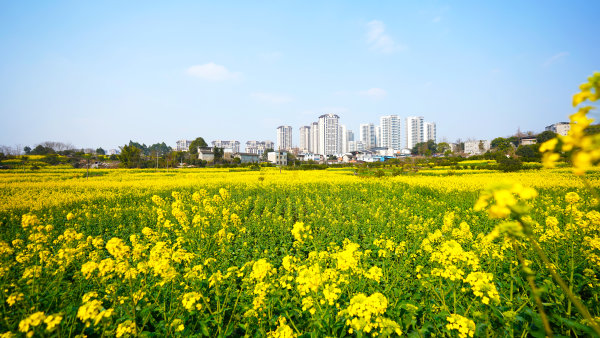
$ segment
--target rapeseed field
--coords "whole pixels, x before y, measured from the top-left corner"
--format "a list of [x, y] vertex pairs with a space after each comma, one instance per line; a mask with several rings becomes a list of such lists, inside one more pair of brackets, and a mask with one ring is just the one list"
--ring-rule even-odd
[[[97, 171], [87, 180], [83, 171], [69, 170], [1, 173], [0, 234], [1, 332], [31, 336], [144, 336], [363, 336], [430, 335], [459, 337], [545, 335], [545, 324], [556, 334], [591, 335], [599, 314], [600, 218], [597, 199], [569, 169], [543, 169], [516, 173], [474, 172], [448, 176], [442, 169], [438, 174], [388, 176], [373, 178], [354, 175], [353, 170], [289, 171], [267, 168], [258, 171], [229, 171], [225, 169], [190, 169], [170, 173], [136, 170]], [[582, 314], [553, 278], [549, 269], [559, 275], [589, 314]], [[548, 261], [541, 258], [528, 236], [532, 236]], [[588, 173], [587, 183], [597, 187], [594, 171]]]

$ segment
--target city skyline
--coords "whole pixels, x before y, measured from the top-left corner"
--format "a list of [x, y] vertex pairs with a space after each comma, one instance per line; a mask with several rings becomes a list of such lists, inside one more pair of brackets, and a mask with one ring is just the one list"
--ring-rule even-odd
[[299, 145], [299, 127], [315, 116], [337, 113], [358, 139], [358, 125], [385, 115], [411, 116], [422, 115], [437, 123], [437, 140], [478, 139], [515, 134], [517, 130], [541, 132], [544, 126], [566, 120], [573, 111], [570, 98], [584, 79], [598, 69], [597, 56], [600, 52], [593, 22], [600, 5], [596, 2], [540, 2], [464, 3], [434, 2], [404, 3], [386, 1], [375, 4], [337, 1], [328, 2], [246, 3], [227, 4], [186, 2], [168, 3], [112, 2], [93, 3], [60, 1], [36, 3], [5, 2], [0, 5], [0, 100], [0, 145], [34, 145], [47, 141], [69, 142], [79, 148], [117, 148], [131, 141], [148, 144], [165, 142], [174, 148], [176, 140], [202, 137], [206, 140], [273, 140], [273, 128], [285, 124], [294, 126], [293, 143]]
[[[425, 121], [424, 116], [410, 116], [403, 118], [397, 115], [386, 115], [379, 118], [380, 124], [368, 123], [361, 123], [358, 129], [359, 137], [356, 141], [354, 130], [339, 122], [340, 116], [333, 114], [324, 114], [319, 117], [320, 121], [327, 116], [335, 118], [338, 132], [333, 138], [338, 140], [336, 146], [338, 150], [337, 154], [341, 154], [356, 151], [368, 150], [372, 148], [387, 148], [396, 151], [412, 149], [415, 144], [432, 140], [436, 143], [445, 142], [452, 144], [469, 141], [480, 141], [472, 138], [452, 140], [437, 140], [437, 124], [433, 121]], [[276, 142], [264, 141], [259, 143], [268, 142], [272, 145], [271, 149], [288, 151], [292, 150], [307, 154], [324, 152], [319, 145], [319, 137], [324, 138], [319, 127], [319, 122], [313, 122], [308, 125], [299, 126], [299, 143], [292, 143], [293, 126], [283, 125], [276, 128]], [[548, 130], [564, 135], [569, 128], [569, 122], [557, 122], [549, 126], [545, 126], [540, 132]], [[212, 145], [227, 148], [232, 148], [234, 152], [240, 152], [239, 141], [222, 141], [212, 141]], [[180, 150], [180, 143], [190, 144], [192, 140], [177, 140], [177, 150]], [[246, 147], [255, 148], [258, 141], [246, 141]], [[237, 148], [228, 145], [223, 143], [238, 142]], [[488, 136], [488, 141], [501, 136]], [[361, 142], [358, 146], [354, 142]], [[365, 140], [369, 139], [372, 144]], [[269, 146], [262, 149], [269, 149]], [[255, 153], [252, 149], [251, 153]]]

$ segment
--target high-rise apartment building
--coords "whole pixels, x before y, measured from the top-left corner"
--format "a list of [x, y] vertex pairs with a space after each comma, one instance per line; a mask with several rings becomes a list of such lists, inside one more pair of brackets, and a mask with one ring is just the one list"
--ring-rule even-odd
[[424, 138], [423, 128], [424, 118], [421, 116], [415, 116], [411, 117], [407, 117], [405, 126], [406, 131], [405, 136], [406, 134], [406, 148], [411, 149], [418, 143], [423, 142]]
[[231, 141], [215, 140], [217, 141], [212, 141], [212, 146], [229, 150], [233, 153], [239, 153], [240, 151], [240, 143], [239, 141], [229, 140]]
[[437, 143], [436, 136], [436, 124], [433, 122], [424, 122], [423, 126], [424, 134], [424, 138], [423, 142], [428, 142], [426, 141], [432, 140], [436, 143]]
[[338, 154], [340, 151], [339, 142], [340, 138], [339, 135], [340, 131], [339, 124], [339, 116], [334, 114], [324, 114], [319, 117], [318, 125], [319, 129], [319, 136], [318, 153], [325, 156]]
[[341, 139], [340, 144], [340, 153], [346, 153], [350, 151], [349, 148], [349, 143], [350, 141], [354, 141], [354, 135], [353, 131], [348, 129], [344, 124], [340, 128], [340, 135]]
[[176, 143], [176, 151], [180, 152], [183, 151], [188, 151], [189, 149], [189, 147], [192, 142], [191, 140], [178, 140]]
[[310, 126], [310, 136], [309, 151], [314, 154], [317, 154], [319, 151], [319, 123], [317, 122], [312, 122]]
[[390, 115], [386, 116], [381, 116], [380, 121], [381, 137], [380, 146], [386, 148], [390, 148], [394, 150], [401, 150], [401, 145], [400, 120], [397, 115]]
[[290, 126], [279, 126], [277, 129], [277, 145], [278, 149], [276, 150], [291, 150], [292, 148], [292, 127]]
[[300, 150], [301, 151], [305, 153], [309, 152], [311, 147], [310, 145], [311, 133], [311, 127], [309, 126], [301, 126], [299, 136], [300, 134], [300, 140], [299, 144]]
[[363, 142], [359, 140], [357, 141], [349, 141], [348, 144], [348, 152], [360, 151], [364, 151], [365, 150], [365, 146]]
[[360, 124], [360, 141], [362, 141], [366, 149], [368, 149], [373, 148], [377, 146], [377, 138], [375, 126], [373, 123], [368, 123], [366, 124]]
[[266, 151], [270, 149], [274, 149], [274, 143], [271, 141], [247, 141], [246, 144], [246, 153], [257, 154], [262, 156]]

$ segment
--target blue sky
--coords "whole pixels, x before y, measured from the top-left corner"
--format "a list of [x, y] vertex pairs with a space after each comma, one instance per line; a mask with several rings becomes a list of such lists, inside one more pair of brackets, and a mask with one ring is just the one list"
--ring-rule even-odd
[[413, 2], [391, 1], [365, 2], [352, 1], [208, 2], [64, 1], [0, 2], [0, 145], [33, 145], [45, 141], [69, 142], [79, 147], [115, 148], [132, 140], [148, 144], [164, 141], [174, 147], [176, 140], [201, 136], [206, 139], [275, 140], [276, 127], [283, 124], [294, 126], [294, 143], [298, 141], [298, 128], [318, 119], [319, 114], [334, 113], [357, 135], [359, 123], [378, 122], [381, 115], [397, 114], [402, 118], [419, 114], [437, 123], [438, 141], [474, 138], [485, 139], [515, 134], [517, 128], [539, 132], [547, 125], [564, 120], [572, 113], [571, 96], [593, 71], [600, 71], [600, 45], [597, 20], [600, 1], [507, 1]]

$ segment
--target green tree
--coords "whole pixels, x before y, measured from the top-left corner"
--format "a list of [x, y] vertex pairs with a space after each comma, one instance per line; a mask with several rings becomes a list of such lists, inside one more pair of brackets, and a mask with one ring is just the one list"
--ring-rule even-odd
[[[198, 148], [201, 147], [206, 147], [208, 146], [204, 139], [201, 137], [197, 137], [196, 139], [192, 141], [189, 147], [189, 153], [192, 155], [197, 155], [198, 153]], [[216, 155], [215, 158], [216, 160]]]
[[45, 155], [54, 153], [54, 151], [52, 148], [46, 147], [42, 145], [38, 145], [32, 150], [30, 152], [31, 155]]
[[144, 144], [141, 144], [137, 142], [134, 142], [130, 140], [129, 145], [129, 146], [133, 146], [139, 149], [140, 149], [143, 154], [148, 155], [149, 153], [148, 147]]
[[512, 136], [506, 139], [515, 147], [518, 147], [519, 143], [519, 138], [516, 136]]
[[523, 145], [518, 147], [515, 153], [517, 155], [527, 161], [534, 161], [538, 159], [539, 154], [536, 148], [537, 145]]
[[26, 154], [30, 154], [30, 153], [32, 149], [28, 146], [27, 146], [23, 149], [25, 153]]
[[121, 148], [121, 153], [119, 156], [119, 160], [121, 161], [121, 165], [128, 168], [139, 167], [141, 159], [141, 154], [142, 150], [134, 145], [126, 145]]
[[106, 153], [104, 149], [100, 147], [101, 148], [97, 148], [96, 150], [96, 154], [101, 155], [105, 155]]
[[148, 147], [149, 153], [157, 152], [160, 154], [166, 154], [172, 151], [172, 149], [171, 147], [166, 145], [165, 142], [161, 142], [163, 143], [156, 143]]
[[450, 151], [450, 145], [446, 142], [441, 142], [437, 144], [437, 152], [442, 154], [446, 154], [447, 151]]
[[509, 151], [512, 147], [510, 140], [505, 138], [500, 137], [494, 138], [491, 143], [491, 148], [497, 151], [499, 151], [505, 153]]
[[299, 159], [298, 161], [295, 155], [290, 152], [288, 152], [287, 155], [287, 161], [288, 165], [293, 165], [300, 164], [300, 163]]
[[421, 142], [416, 144], [410, 152], [414, 155], [418, 154], [419, 155], [425, 155], [429, 156], [433, 153], [436, 153], [437, 147], [436, 143], [432, 140], [428, 140], [427, 142]]
[[224, 155], [224, 148], [214, 147], [213, 151], [214, 157], [214, 163], [218, 163], [219, 162], [223, 159]]
[[547, 141], [556, 137], [557, 135], [554, 131], [548, 131], [548, 130], [541, 133], [536, 136], [536, 140], [538, 144], [541, 144]]

